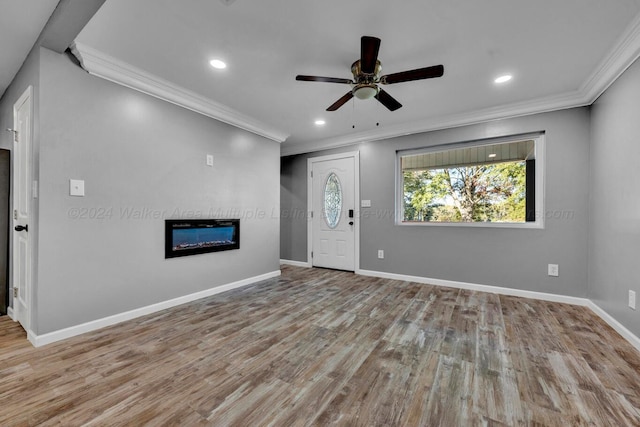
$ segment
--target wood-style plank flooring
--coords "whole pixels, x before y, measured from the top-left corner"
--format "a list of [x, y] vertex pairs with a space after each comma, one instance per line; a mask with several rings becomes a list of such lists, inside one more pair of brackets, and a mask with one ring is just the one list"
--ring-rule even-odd
[[336, 425], [353, 426], [640, 426], [640, 353], [587, 308], [506, 296], [354, 275], [344, 272], [283, 266], [283, 276], [39, 348], [32, 348], [20, 327], [5, 316], [0, 319], [0, 425], [127, 426], [133, 425], [292, 426]]

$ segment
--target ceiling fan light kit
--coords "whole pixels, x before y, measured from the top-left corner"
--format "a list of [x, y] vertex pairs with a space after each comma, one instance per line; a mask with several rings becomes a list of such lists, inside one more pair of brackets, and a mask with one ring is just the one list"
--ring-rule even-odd
[[346, 84], [351, 85], [353, 89], [327, 108], [327, 111], [335, 111], [355, 96], [356, 98], [364, 100], [375, 98], [392, 112], [402, 107], [398, 101], [378, 86], [381, 84], [385, 85], [410, 81], [441, 77], [445, 71], [443, 65], [439, 65], [379, 76], [382, 67], [378, 57], [381, 39], [365, 35], [361, 39], [361, 57], [352, 64], [351, 69], [353, 80], [341, 78], [300, 75], [296, 76], [296, 80]]
[[375, 97], [378, 93], [378, 89], [376, 85], [357, 85], [352, 91], [355, 96], [359, 99], [366, 100]]

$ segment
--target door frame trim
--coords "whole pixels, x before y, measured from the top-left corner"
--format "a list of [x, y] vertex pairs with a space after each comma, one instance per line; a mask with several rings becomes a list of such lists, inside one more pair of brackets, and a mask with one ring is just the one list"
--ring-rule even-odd
[[[0, 302], [5, 306], [5, 313], [0, 313], [0, 315], [9, 313], [9, 309], [11, 306], [11, 302], [10, 298], [12, 285], [11, 272], [12, 274], [11, 263], [12, 259], [11, 255], [12, 249], [12, 228], [13, 218], [12, 213], [13, 181], [12, 148], [0, 148], [0, 152], [5, 151], [8, 153], [8, 179], [6, 205], [7, 225], [6, 234], [6, 256], [5, 285], [6, 286], [4, 300]], [[3, 201], [0, 199], [0, 210], [2, 210]], [[4, 242], [0, 241], [0, 245]]]
[[[15, 299], [13, 296], [13, 287], [15, 279], [15, 246], [14, 231], [15, 221], [13, 214], [16, 203], [18, 181], [15, 175], [18, 171], [15, 160], [15, 147], [16, 143], [14, 139], [12, 148], [11, 163], [12, 174], [11, 183], [10, 230], [9, 228], [10, 238], [10, 288], [11, 310], [7, 310], [8, 314], [14, 321], [18, 321], [18, 314], [15, 309]], [[34, 88], [30, 84], [13, 105], [13, 126], [15, 130], [18, 127], [16, 122], [17, 116], [17, 111], [16, 106], [24, 103], [29, 98], [30, 130], [31, 145], [29, 148], [27, 160], [31, 166], [26, 189], [29, 206], [30, 223], [34, 214], [33, 209], [34, 205], [31, 192], [31, 188], [34, 174], [33, 166], [34, 132], [33, 128], [35, 107], [34, 106]], [[31, 223], [31, 231], [27, 234], [28, 244], [27, 256], [28, 258], [28, 266], [27, 277], [25, 281], [25, 292], [28, 297], [27, 304], [27, 325], [25, 329], [27, 333], [28, 337], [33, 334], [33, 288], [32, 283], [34, 268], [33, 262], [34, 258], [33, 253], [33, 234], [35, 227]]]
[[308, 158], [307, 161], [307, 265], [313, 268], [313, 262], [311, 254], [313, 246], [313, 242], [312, 219], [311, 214], [313, 206], [313, 179], [311, 175], [314, 163], [349, 158], [354, 158], [354, 199], [355, 204], [354, 209], [354, 272], [358, 272], [360, 264], [360, 179], [359, 156], [359, 151], [348, 152]]

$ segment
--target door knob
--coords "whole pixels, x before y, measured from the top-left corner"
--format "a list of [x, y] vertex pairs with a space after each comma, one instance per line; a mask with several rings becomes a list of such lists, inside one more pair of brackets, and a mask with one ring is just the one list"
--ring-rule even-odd
[[28, 225], [22, 226], [23, 225], [18, 225], [14, 227], [15, 232], [16, 231], [27, 231], [28, 233]]
[[351, 221], [350, 220], [349, 225], [354, 225], [354, 223], [355, 222]]

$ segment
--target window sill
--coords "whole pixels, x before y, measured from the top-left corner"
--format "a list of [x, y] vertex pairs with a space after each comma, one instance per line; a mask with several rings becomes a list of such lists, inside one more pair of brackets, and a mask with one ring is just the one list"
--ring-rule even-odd
[[475, 222], [471, 223], [463, 222], [438, 222], [406, 221], [397, 221], [395, 225], [411, 227], [417, 226], [418, 227], [452, 227], [475, 228], [502, 228], [525, 229], [544, 229], [544, 224], [540, 221], [524, 223], [514, 223], [482, 222]]

